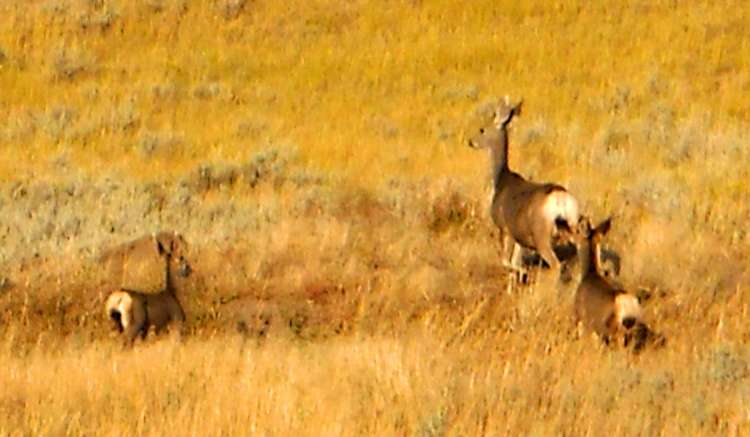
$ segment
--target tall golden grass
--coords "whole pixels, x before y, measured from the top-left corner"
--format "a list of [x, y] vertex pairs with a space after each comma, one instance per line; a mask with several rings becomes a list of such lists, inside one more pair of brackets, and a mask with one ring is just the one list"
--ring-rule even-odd
[[[519, 317], [512, 330], [483, 329], [459, 338], [449, 335], [439, 316], [392, 335], [351, 335], [320, 342], [303, 342], [278, 336], [259, 343], [231, 335], [176, 343], [169, 340], [148, 343], [127, 351], [106, 342], [54, 345], [41, 343], [22, 354], [9, 351], [6, 340], [0, 379], [4, 388], [1, 400], [3, 434], [30, 433], [35, 435], [88, 434], [162, 434], [167, 430], [181, 435], [210, 434], [273, 434], [328, 435], [377, 434], [461, 435], [558, 434], [597, 435], [604, 430], [617, 436], [638, 433], [657, 435], [700, 434], [743, 435], [749, 425], [746, 406], [747, 346], [719, 330], [701, 328], [687, 337], [674, 333], [669, 347], [636, 356], [603, 347], [598, 339], [586, 337], [576, 339], [568, 334], [567, 319], [541, 302], [532, 314]], [[725, 331], [743, 328], [741, 317], [723, 319]], [[520, 299], [506, 303], [518, 306]]]
[[[747, 384], [750, 373], [748, 306], [747, 160], [750, 79], [749, 10], [741, 1], [564, 2], [334, 1], [277, 2], [264, 0], [160, 1], [43, 0], [0, 3], [0, 372], [0, 434], [286, 434], [333, 435], [372, 434], [465, 435], [573, 434], [744, 435], [750, 427]], [[511, 129], [511, 166], [529, 178], [565, 183], [595, 220], [614, 213], [614, 228], [606, 243], [624, 258], [620, 282], [650, 290], [647, 320], [667, 337], [667, 346], [634, 355], [578, 333], [570, 318], [574, 286], [539, 280], [528, 286], [508, 286], [496, 233], [487, 216], [486, 156], [464, 147], [466, 136], [482, 122], [492, 101], [502, 94], [525, 98], [525, 111]], [[191, 244], [195, 273], [182, 296], [191, 330], [182, 343], [154, 338], [125, 351], [109, 335], [101, 311], [103, 292], [98, 249], [158, 229], [178, 229]]]

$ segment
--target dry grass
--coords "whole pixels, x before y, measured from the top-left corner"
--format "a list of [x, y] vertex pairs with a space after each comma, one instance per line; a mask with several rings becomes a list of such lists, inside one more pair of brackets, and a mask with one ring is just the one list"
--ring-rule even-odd
[[[121, 434], [340, 434], [498, 435], [549, 434], [595, 435], [608, 428], [614, 434], [745, 434], [750, 428], [748, 289], [747, 183], [750, 53], [745, 25], [750, 11], [742, 2], [621, 2], [599, 6], [583, 2], [430, 2], [310, 1], [294, 5], [264, 0], [162, 1], [44, 0], [0, 3], [0, 357], [0, 435]], [[647, 318], [669, 339], [666, 347], [634, 355], [579, 336], [570, 320], [573, 286], [553, 284], [542, 276], [530, 287], [507, 287], [495, 230], [486, 215], [486, 157], [461, 145], [496, 95], [524, 96], [527, 111], [513, 125], [511, 165], [526, 176], [565, 183], [594, 218], [616, 214], [608, 244], [623, 256], [622, 283], [651, 290]], [[105, 331], [101, 308], [107, 281], [96, 258], [102, 248], [158, 229], [174, 229], [187, 237], [195, 270], [181, 292], [191, 331], [182, 343], [156, 339], [123, 351]]]

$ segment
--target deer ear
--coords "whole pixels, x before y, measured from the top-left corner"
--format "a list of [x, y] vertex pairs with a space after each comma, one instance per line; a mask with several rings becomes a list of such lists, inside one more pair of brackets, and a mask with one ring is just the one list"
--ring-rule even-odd
[[523, 101], [523, 99], [521, 99], [514, 107], [512, 111], [512, 113], [516, 116], [522, 115], [521, 114], [522, 107]]
[[616, 310], [610, 313], [606, 318], [604, 322], [606, 327], [611, 330], [615, 328], [617, 323], [617, 317]]
[[156, 242], [159, 255], [164, 255], [166, 251], [163, 245], [160, 241], [157, 240]]
[[580, 215], [579, 221], [577, 225], [577, 229], [578, 233], [579, 233], [585, 237], [589, 236], [592, 230], [590, 221], [588, 217], [582, 215], [581, 217]]
[[505, 98], [499, 98], [493, 108], [492, 112], [493, 118], [497, 121], [500, 117], [502, 115], [500, 115], [507, 106]]
[[612, 217], [609, 217], [600, 224], [598, 226], [596, 229], [597, 232], [603, 235], [607, 234], [608, 232], [611, 228]]
[[498, 99], [495, 109], [495, 114], [512, 111], [514, 107], [511, 103], [510, 96], [506, 95]]

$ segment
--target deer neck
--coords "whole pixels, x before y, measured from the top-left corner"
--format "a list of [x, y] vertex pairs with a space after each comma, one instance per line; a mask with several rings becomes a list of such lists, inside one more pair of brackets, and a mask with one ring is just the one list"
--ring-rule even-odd
[[167, 255], [166, 259], [165, 280], [165, 290], [169, 292], [173, 291], [173, 286], [172, 282], [171, 271], [172, 257], [171, 255]]
[[500, 190], [501, 180], [504, 175], [510, 172], [508, 165], [508, 143], [507, 128], [503, 126], [499, 128], [498, 140], [490, 150], [493, 181], [496, 192]]
[[591, 270], [598, 273], [602, 272], [601, 259], [601, 245], [598, 241], [597, 243], [593, 244], [590, 251], [591, 263], [590, 271]]
[[585, 268], [586, 266], [585, 272], [593, 274], [599, 274], [601, 271], [600, 266], [601, 244], [599, 241], [592, 241], [592, 239], [589, 239], [588, 248], [585, 252], [588, 259]]
[[581, 258], [581, 270], [583, 275], [585, 276], [598, 273], [598, 263], [597, 259], [599, 250], [597, 244], [591, 241], [591, 239], [586, 239], [585, 242], [579, 251], [579, 255]]

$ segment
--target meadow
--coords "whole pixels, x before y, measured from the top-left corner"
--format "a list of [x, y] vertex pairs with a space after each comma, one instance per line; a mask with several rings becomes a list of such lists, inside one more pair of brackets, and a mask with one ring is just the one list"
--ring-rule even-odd
[[[748, 171], [750, 128], [750, 8], [740, 1], [497, 2], [401, 1], [137, 0], [39, 0], [0, 3], [0, 363], [0, 435], [250, 435], [601, 435], [742, 435], [750, 431], [750, 328], [745, 320], [750, 302]], [[510, 283], [498, 237], [487, 212], [490, 187], [487, 155], [466, 147], [466, 139], [486, 120], [494, 102], [505, 94], [524, 99], [524, 113], [511, 125], [510, 167], [531, 179], [564, 183], [594, 221], [615, 216], [606, 244], [623, 258], [618, 281], [645, 296], [646, 321], [667, 338], [666, 345], [636, 354], [579, 333], [571, 319], [574, 285], [541, 280], [545, 273], [534, 268], [530, 285]], [[186, 336], [153, 338], [124, 349], [102, 315], [108, 280], [97, 257], [108, 247], [159, 229], [179, 231], [190, 244], [191, 274], [179, 296], [188, 315]]]

